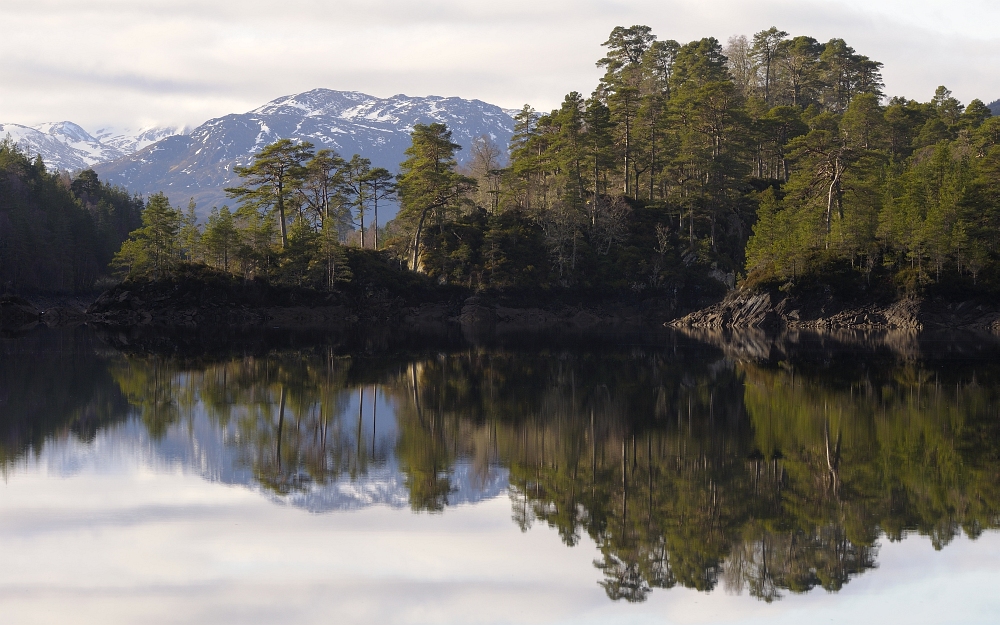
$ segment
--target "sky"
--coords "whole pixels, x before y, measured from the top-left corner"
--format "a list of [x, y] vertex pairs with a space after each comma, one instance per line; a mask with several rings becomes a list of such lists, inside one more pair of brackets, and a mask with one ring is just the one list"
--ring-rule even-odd
[[594, 63], [602, 54], [601, 44], [615, 25], [647, 24], [659, 38], [684, 42], [710, 35], [722, 40], [776, 26], [794, 35], [808, 35], [823, 41], [840, 36], [859, 52], [884, 63], [886, 93], [928, 101], [937, 85], [946, 84], [963, 103], [977, 97], [988, 102], [1000, 97], [1000, 4], [994, 0], [630, 0], [245, 0], [1, 0], [0, 11], [0, 122], [30, 124], [70, 119], [93, 132], [102, 127], [127, 128], [156, 125], [197, 125], [212, 117], [249, 110], [275, 98], [320, 87], [359, 91], [382, 97], [398, 94], [472, 97], [513, 109], [527, 102], [541, 110], [553, 109], [573, 89], [589, 95], [600, 74]]

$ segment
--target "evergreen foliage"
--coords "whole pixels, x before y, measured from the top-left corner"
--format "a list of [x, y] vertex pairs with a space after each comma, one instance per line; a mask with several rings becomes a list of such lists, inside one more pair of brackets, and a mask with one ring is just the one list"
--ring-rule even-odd
[[[606, 72], [589, 98], [571, 91], [558, 109], [541, 115], [527, 105], [517, 113], [508, 156], [486, 136], [475, 142], [469, 166], [458, 168], [451, 132], [442, 124], [416, 125], [397, 179], [357, 154], [348, 161], [332, 152], [285, 139], [265, 148], [241, 173], [245, 183], [228, 191], [240, 208], [214, 210], [203, 231], [181, 214], [171, 258], [206, 263], [241, 276], [329, 288], [347, 278], [340, 245], [351, 242], [382, 249], [399, 264], [439, 281], [478, 290], [594, 289], [611, 292], [676, 294], [680, 289], [731, 286], [740, 273], [756, 280], [784, 285], [848, 266], [861, 285], [877, 282], [903, 293], [944, 286], [983, 292], [1000, 281], [1000, 205], [1000, 123], [979, 99], [964, 107], [942, 86], [928, 102], [884, 97], [880, 63], [858, 53], [841, 38], [822, 43], [773, 28], [726, 42], [706, 38], [686, 43], [658, 40], [647, 25], [614, 28], [597, 63]], [[377, 222], [370, 233], [365, 220], [398, 191], [400, 211], [380, 236]], [[152, 239], [137, 235], [127, 246], [146, 246]], [[123, 249], [121, 258], [140, 258], [138, 251]]]
[[40, 158], [32, 160], [8, 139], [0, 142], [0, 292], [64, 292], [88, 290], [104, 275], [110, 261], [130, 232], [140, 225], [140, 217], [144, 204], [142, 199], [119, 188], [100, 182], [93, 170], [85, 170], [73, 178], [62, 172], [48, 172]]
[[[377, 220], [378, 203], [395, 197], [395, 184], [391, 175], [383, 168], [372, 168], [369, 160], [356, 155], [347, 161], [331, 150], [313, 151], [311, 144], [281, 140], [264, 148], [249, 166], [237, 169], [244, 182], [226, 192], [240, 203], [234, 212], [227, 206], [213, 208], [205, 224], [198, 224], [193, 200], [184, 213], [176, 209], [163, 194], [152, 195], [142, 216], [142, 227], [132, 232], [115, 257], [114, 266], [126, 276], [155, 279], [179, 268], [180, 264], [202, 264], [248, 280], [261, 279], [278, 284], [328, 290], [352, 279], [353, 271], [345, 243], [354, 227], [354, 214], [364, 234], [364, 218], [370, 209]], [[377, 246], [377, 236], [370, 245], [361, 237], [362, 247]]]

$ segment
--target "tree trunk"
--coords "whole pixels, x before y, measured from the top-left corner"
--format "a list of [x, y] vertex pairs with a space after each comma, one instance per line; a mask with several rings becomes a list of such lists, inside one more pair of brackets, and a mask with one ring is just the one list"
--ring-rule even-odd
[[656, 153], [655, 146], [656, 146], [655, 139], [655, 131], [651, 128], [651, 142], [650, 165], [649, 195], [649, 201], [652, 202], [654, 195], [654, 184], [655, 162]]
[[280, 391], [279, 410], [279, 419], [277, 429], [276, 452], [276, 461], [279, 472], [281, 471], [281, 441], [283, 426], [285, 406], [285, 388], [283, 384]]
[[365, 236], [364, 217], [364, 213], [363, 209], [359, 206], [360, 225], [361, 235], [361, 248], [364, 249], [365, 245]]
[[418, 271], [419, 249], [422, 229], [426, 216], [433, 206], [429, 206], [422, 211], [415, 234], [411, 263], [411, 270]]
[[839, 202], [839, 187], [842, 172], [839, 157], [834, 157], [833, 164], [832, 177], [828, 192], [828, 201], [826, 213], [826, 230], [827, 238], [826, 247], [829, 248], [829, 236], [831, 232], [831, 226], [833, 207], [835, 202]]
[[694, 207], [693, 202], [689, 210], [689, 243], [693, 248], [694, 242]]
[[629, 169], [630, 135], [630, 117], [626, 112], [625, 121], [625, 140], [624, 163], [624, 194], [627, 198], [629, 191]]
[[279, 215], [281, 239], [282, 239], [282, 249], [287, 249], [287, 231], [284, 205], [283, 190], [283, 181], [279, 177], [277, 193], [277, 206]]

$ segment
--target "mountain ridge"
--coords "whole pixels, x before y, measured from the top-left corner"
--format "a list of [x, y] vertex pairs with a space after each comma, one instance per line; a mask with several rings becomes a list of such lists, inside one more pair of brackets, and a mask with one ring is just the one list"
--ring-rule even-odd
[[224, 189], [237, 183], [234, 168], [249, 164], [256, 153], [266, 145], [285, 138], [310, 142], [318, 149], [333, 149], [346, 159], [356, 153], [370, 159], [374, 165], [396, 172], [410, 141], [410, 132], [416, 123], [445, 123], [453, 133], [453, 140], [464, 148], [459, 154], [460, 163], [469, 157], [469, 148], [477, 137], [487, 136], [505, 151], [513, 131], [513, 118], [500, 107], [478, 100], [437, 96], [412, 97], [402, 94], [381, 98], [354, 91], [314, 90], [279, 97], [245, 113], [234, 113], [211, 119], [187, 133], [165, 137], [133, 153], [93, 166], [101, 178], [143, 194], [162, 191], [176, 204], [184, 205], [190, 197], [194, 199], [202, 216], [213, 206], [219, 206], [227, 202]]
[[92, 134], [71, 121], [37, 123], [31, 126], [14, 123], [0, 123], [0, 139], [8, 136], [23, 150], [30, 155], [40, 155], [47, 168], [74, 172], [123, 157], [163, 138], [184, 132], [186, 128], [170, 127], [143, 127], [136, 130], [103, 128]]
[[[487, 136], [505, 152], [513, 131], [513, 111], [475, 99], [440, 96], [410, 96], [398, 94], [383, 98], [359, 92], [320, 88], [275, 98], [244, 113], [232, 113], [207, 120], [196, 127], [144, 127], [133, 130], [102, 127], [92, 133], [71, 121], [51, 122], [31, 126], [12, 123], [0, 124], [0, 139], [8, 134], [29, 156], [40, 155], [48, 168], [74, 172], [91, 167], [105, 180], [142, 195], [164, 191], [175, 205], [184, 206], [191, 197], [196, 201], [200, 216], [228, 201], [223, 189], [237, 183], [234, 167], [248, 164], [261, 148], [284, 137], [313, 143], [317, 149], [334, 149], [346, 159], [356, 153], [370, 159], [374, 165], [396, 172], [410, 141], [409, 136], [415, 123], [445, 123], [453, 133], [453, 140], [464, 148], [459, 153], [459, 163], [469, 159], [469, 148], [478, 137]], [[391, 217], [391, 207], [387, 207], [386, 217]]]

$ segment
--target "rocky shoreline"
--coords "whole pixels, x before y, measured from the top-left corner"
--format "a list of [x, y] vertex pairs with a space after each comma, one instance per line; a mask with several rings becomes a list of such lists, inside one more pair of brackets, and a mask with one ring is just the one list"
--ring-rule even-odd
[[909, 332], [960, 330], [1000, 335], [1000, 304], [983, 300], [955, 301], [917, 297], [884, 302], [844, 301], [827, 288], [814, 289], [806, 293], [790, 294], [777, 290], [736, 290], [719, 302], [686, 302], [664, 296], [641, 299], [539, 299], [528, 296], [469, 295], [458, 291], [434, 293], [422, 298], [392, 296], [387, 290], [371, 289], [349, 294], [271, 287], [262, 283], [160, 282], [123, 283], [103, 293], [90, 303], [86, 297], [53, 297], [30, 300], [10, 295], [0, 297], [0, 328], [8, 331], [40, 324], [59, 326], [87, 323], [110, 327], [324, 329], [346, 330], [355, 327], [387, 327], [431, 333], [460, 328], [466, 334], [562, 331], [578, 332], [666, 327], [690, 330], [762, 330], [770, 333], [801, 330], [816, 331]]
[[804, 295], [791, 295], [772, 290], [742, 290], [733, 292], [722, 301], [669, 322], [671, 327], [696, 329], [828, 330], [845, 329], [875, 331], [899, 330], [918, 332], [928, 330], [965, 330], [1000, 334], [1000, 307], [997, 303], [978, 300], [956, 301], [919, 297], [913, 297], [887, 302], [868, 302], [846, 301], [836, 296], [828, 289]]
[[230, 285], [177, 284], [166, 281], [119, 285], [101, 294], [89, 304], [84, 297], [65, 302], [57, 298], [39, 298], [35, 301], [9, 296], [0, 301], [0, 327], [8, 332], [38, 325], [61, 326], [85, 323], [112, 328], [206, 328], [344, 330], [356, 327], [389, 327], [431, 334], [458, 328], [465, 334], [561, 331], [583, 331], [649, 328], [662, 328], [665, 323], [698, 306], [679, 304], [676, 298], [650, 298], [632, 301], [600, 300], [537, 301], [528, 296], [503, 297], [450, 293], [430, 294], [422, 299], [391, 296], [386, 290], [374, 289], [351, 295], [342, 293], [324, 294], [306, 290], [273, 289], [265, 285], [251, 284], [234, 288]]

